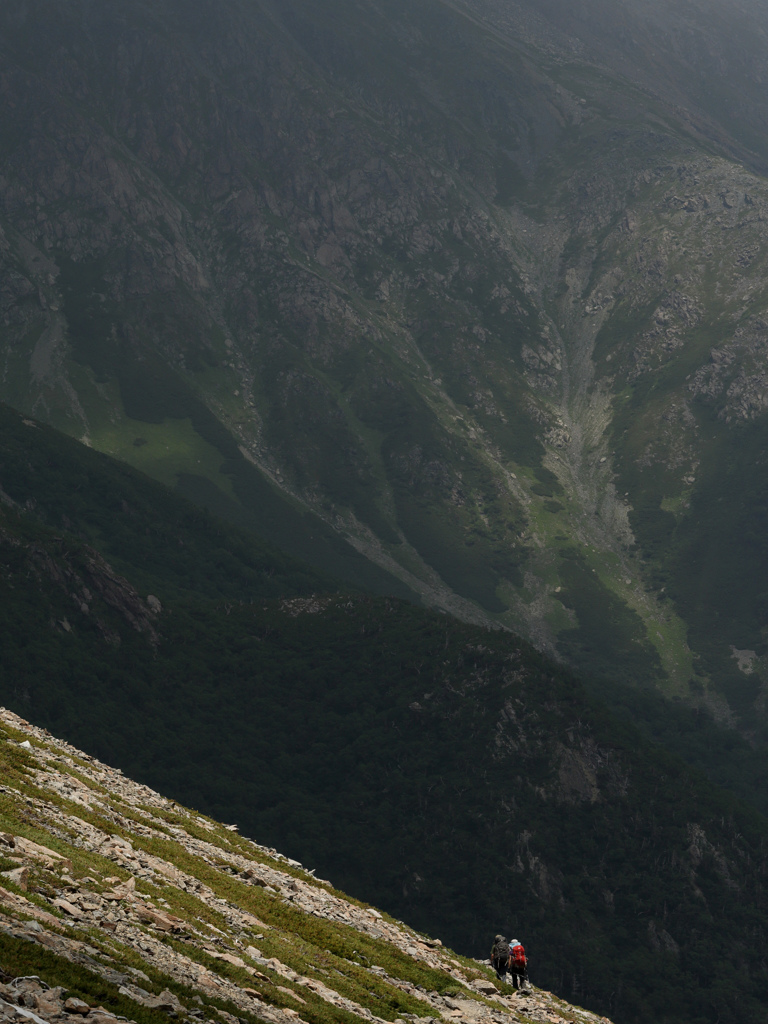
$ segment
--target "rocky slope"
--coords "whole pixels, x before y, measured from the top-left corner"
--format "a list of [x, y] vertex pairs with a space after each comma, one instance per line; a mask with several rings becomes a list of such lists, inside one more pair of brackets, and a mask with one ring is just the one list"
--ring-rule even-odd
[[16, 1022], [160, 1022], [169, 1018], [212, 1024], [265, 1021], [275, 1024], [396, 1021], [510, 1024], [514, 1021], [606, 1021], [538, 989], [521, 995], [495, 982], [491, 969], [453, 953], [441, 944], [340, 893], [298, 863], [238, 835], [235, 826], [223, 826], [165, 798], [2, 709], [0, 713], [0, 760], [3, 766], [0, 809], [0, 1020]]

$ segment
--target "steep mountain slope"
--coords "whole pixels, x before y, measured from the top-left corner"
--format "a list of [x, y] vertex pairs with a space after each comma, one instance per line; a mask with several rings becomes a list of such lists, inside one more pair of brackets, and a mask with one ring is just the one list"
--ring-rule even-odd
[[0, 174], [2, 397], [239, 519], [328, 571], [313, 549], [318, 530], [345, 579], [366, 583], [349, 545], [366, 555], [378, 590], [400, 584], [470, 621], [501, 621], [590, 674], [659, 684], [750, 730], [764, 721], [764, 404], [766, 293], [762, 34], [768, 27], [762, 6], [742, 4], [724, 22], [713, 4], [544, 4], [352, 2], [175, 0], [167, 3], [10, 0], [0, 13], [3, 159]]
[[657, 0], [582, 0], [577, 4], [551, 0], [504, 3], [494, 0], [473, 0], [468, 5], [477, 16], [497, 30], [540, 46], [549, 46], [590, 61], [641, 84], [645, 91], [668, 104], [704, 140], [711, 140], [760, 172], [765, 172], [768, 153], [768, 109], [763, 83], [766, 70], [765, 41], [766, 31], [765, 10], [754, 0], [730, 4], [727, 9], [714, 0], [699, 0], [695, 3], [662, 3]]
[[[0, 651], [1, 702], [174, 797], [237, 824], [295, 857], [307, 858], [350, 890], [473, 954], [499, 927], [525, 933], [539, 982], [622, 1021], [761, 1020], [756, 1003], [764, 990], [764, 852], [768, 838], [765, 756], [703, 714], [617, 685], [607, 689], [615, 711], [589, 697], [580, 683], [513, 635], [467, 624], [396, 600], [318, 590], [329, 582], [206, 515], [139, 474], [7, 410], [0, 433]], [[701, 771], [691, 771], [676, 757], [650, 744], [619, 715], [621, 707]], [[708, 951], [715, 926], [723, 949], [721, 972], [713, 976]], [[644, 971], [656, 979], [648, 991]]]
[[128, 1019], [140, 1024], [160, 1024], [168, 1018], [233, 1024], [266, 1021], [270, 1024], [352, 1024], [356, 1021], [447, 1021], [507, 1024], [517, 1021], [598, 1021], [597, 1016], [569, 1006], [543, 990], [521, 996], [495, 983], [491, 969], [457, 956], [441, 944], [367, 906], [347, 898], [294, 861], [238, 835], [235, 826], [222, 826], [163, 797], [0, 709], [0, 823], [0, 1020], [46, 1022], [83, 1019], [98, 1024]]
[[[0, 793], [2, 886], [0, 890], [0, 969], [5, 983], [33, 972], [46, 985], [63, 985], [67, 992], [32, 987], [20, 1015], [36, 1020], [68, 1019], [63, 1009], [105, 1024], [115, 1012], [146, 1024], [162, 1020], [163, 1013], [184, 1018], [284, 1022], [290, 1018], [314, 1022], [443, 1019], [487, 1021], [593, 1019], [540, 990], [522, 999], [491, 980], [491, 973], [388, 917], [344, 896], [296, 862], [238, 836], [234, 826], [222, 826], [150, 791], [4, 710], [0, 735], [3, 781]], [[685, 955], [666, 929], [667, 920], [649, 927], [650, 954], [633, 960], [633, 970], [653, 972], [654, 988], [691, 1015], [670, 1006], [648, 1017], [644, 996], [628, 1019], [681, 1020], [710, 1018], [706, 999], [713, 999], [721, 1020], [760, 1020], [762, 1011], [742, 986], [747, 975], [725, 963], [704, 1001], [692, 988], [680, 992], [671, 986], [666, 963]], [[699, 858], [697, 880], [705, 879], [704, 863], [714, 854], [702, 830], [691, 835], [692, 858]], [[0, 1008], [5, 1014], [9, 1000], [21, 1002], [19, 987], [0, 988]], [[587, 969], [601, 971], [605, 964], [593, 953]], [[61, 1007], [66, 994], [82, 1003]]]
[[[239, 527], [229, 528], [225, 522], [172, 495], [144, 475], [72, 442], [69, 438], [0, 404], [0, 503], [17, 512], [28, 513], [54, 531], [63, 531], [95, 547], [119, 567], [129, 569], [133, 579], [175, 595], [192, 592], [207, 597], [246, 598], [285, 596], [338, 589], [338, 577], [314, 570]], [[281, 540], [300, 534], [291, 547], [311, 552], [315, 565], [337, 569], [359, 587], [410, 596], [408, 589], [374, 568], [329, 531], [314, 523], [307, 525], [303, 511], [263, 494], [260, 508]], [[227, 512], [231, 505], [210, 500], [215, 509]], [[244, 515], [240, 524], [247, 526], [251, 519]]]

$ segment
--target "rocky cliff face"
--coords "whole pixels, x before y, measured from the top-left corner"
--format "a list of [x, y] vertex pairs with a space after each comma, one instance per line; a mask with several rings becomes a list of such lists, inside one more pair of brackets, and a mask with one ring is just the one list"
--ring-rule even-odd
[[[586, 4], [565, 16], [559, 5], [473, 3], [366, 4], [242, 4], [186, 0], [162, 5], [12, 0], [2, 11], [0, 218], [0, 396], [284, 542], [311, 551], [315, 531], [333, 529], [393, 580], [463, 618], [509, 625], [591, 673], [650, 681], [736, 717], [762, 708], [764, 623], [761, 466], [766, 399], [764, 226], [768, 199], [762, 168], [761, 10], [744, 7], [724, 22], [711, 7]], [[287, 540], [280, 532], [280, 511], [296, 504], [312, 512]], [[753, 651], [750, 675], [741, 670], [732, 649]]]
[[70, 1020], [109, 1024], [117, 1020], [157, 1024], [169, 1018], [211, 1024], [330, 1022], [505, 1024], [526, 1020], [546, 1022], [606, 1021], [537, 988], [522, 995], [497, 982], [484, 962], [458, 957], [439, 942], [344, 895], [297, 863], [157, 794], [2, 709], [0, 817], [0, 1021], [57, 1024]]

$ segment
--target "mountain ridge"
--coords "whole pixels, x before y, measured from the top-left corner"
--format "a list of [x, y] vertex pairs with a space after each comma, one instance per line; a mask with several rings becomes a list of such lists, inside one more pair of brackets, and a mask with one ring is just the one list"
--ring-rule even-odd
[[[745, 707], [762, 716], [754, 682], [764, 680], [760, 585], [753, 552], [723, 545], [706, 602], [692, 599], [684, 568], [685, 544], [718, 530], [710, 507], [735, 489], [717, 487], [735, 452], [762, 447], [764, 183], [754, 162], [734, 160], [749, 117], [760, 118], [759, 9], [743, 8], [717, 36], [707, 6], [603, 9], [590, 1], [547, 38], [560, 6], [533, 10], [492, 4], [336, 5], [332, 19], [308, 0], [216, 8], [191, 0], [153, 12], [144, 7], [13, 2], [4, 13], [5, 162], [2, 167], [3, 399], [135, 465], [328, 572], [334, 561], [349, 583], [414, 595], [472, 621], [505, 625], [588, 674], [653, 683], [751, 729]], [[676, 100], [719, 60], [732, 69], [741, 94], [720, 73], [687, 113]], [[720, 597], [750, 595], [739, 618], [718, 621]], [[716, 125], [723, 144], [704, 143], [690, 128], [694, 115]], [[649, 38], [671, 73], [647, 83]], [[760, 520], [761, 498], [739, 480], [747, 520]], [[731, 649], [754, 651], [751, 677], [739, 669]], [[743, 25], [751, 26], [743, 60], [735, 46]], [[749, 583], [735, 586], [728, 563]]]

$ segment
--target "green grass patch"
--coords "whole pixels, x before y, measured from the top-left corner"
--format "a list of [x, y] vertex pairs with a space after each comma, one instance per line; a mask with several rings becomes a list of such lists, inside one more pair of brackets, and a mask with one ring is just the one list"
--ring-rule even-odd
[[159, 423], [143, 422], [126, 418], [114, 423], [105, 423], [91, 429], [89, 436], [94, 448], [126, 463], [172, 488], [176, 486], [179, 474], [201, 475], [212, 481], [226, 496], [234, 498], [231, 479], [220, 470], [224, 461], [220, 451], [201, 437], [196, 430], [190, 418], [165, 420]]

